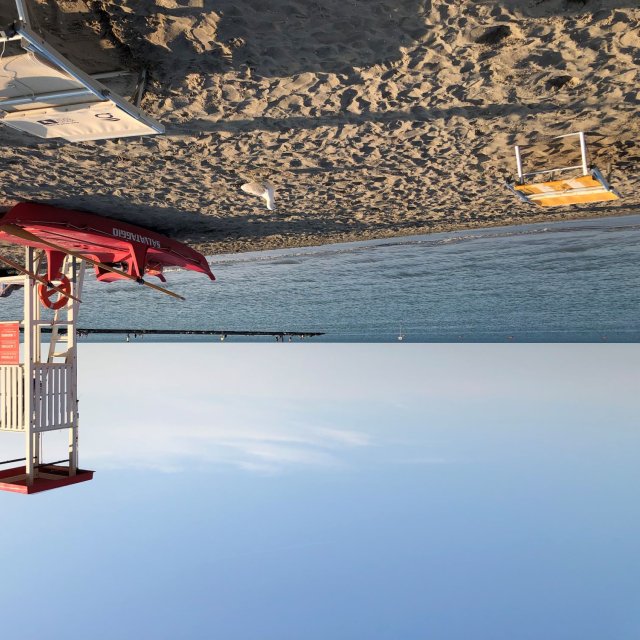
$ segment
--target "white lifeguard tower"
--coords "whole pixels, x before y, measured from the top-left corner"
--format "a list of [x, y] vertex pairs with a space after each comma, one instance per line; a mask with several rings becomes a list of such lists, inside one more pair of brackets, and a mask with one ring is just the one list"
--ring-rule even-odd
[[[23, 286], [24, 310], [22, 321], [0, 323], [0, 432], [24, 435], [25, 455], [21, 458], [1, 461], [4, 456], [0, 455], [0, 490], [31, 494], [93, 479], [93, 471], [81, 470], [78, 465], [78, 431], [79, 423], [77, 389], [76, 322], [85, 266], [84, 262], [70, 255], [65, 258], [61, 272], [63, 279], [56, 287], [63, 290], [68, 296], [38, 282], [31, 274], [40, 274], [45, 252], [26, 247], [25, 275], [0, 277], [0, 285]], [[68, 432], [68, 447], [65, 459], [45, 461], [43, 442], [49, 433]], [[44, 318], [42, 312], [44, 304], [53, 310], [51, 317]], [[21, 350], [19, 340], [21, 328], [24, 336]]]

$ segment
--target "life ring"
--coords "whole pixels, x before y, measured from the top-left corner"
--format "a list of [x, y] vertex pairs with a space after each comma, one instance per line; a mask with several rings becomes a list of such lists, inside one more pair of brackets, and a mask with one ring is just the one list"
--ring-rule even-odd
[[[71, 284], [68, 278], [62, 274], [58, 274], [51, 282], [60, 284], [54, 285], [63, 292], [62, 293], [43, 284], [40, 284], [38, 292], [41, 301], [44, 306], [52, 310], [59, 310], [67, 304], [71, 291]], [[52, 297], [57, 294], [60, 296], [55, 302], [52, 301]]]

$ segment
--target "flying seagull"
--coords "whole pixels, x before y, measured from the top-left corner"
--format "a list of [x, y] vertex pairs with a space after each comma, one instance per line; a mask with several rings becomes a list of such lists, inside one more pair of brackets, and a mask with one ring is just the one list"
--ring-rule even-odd
[[268, 210], [274, 210], [275, 206], [274, 202], [275, 198], [275, 190], [274, 185], [270, 182], [266, 180], [262, 182], [250, 182], [242, 185], [241, 188], [245, 193], [262, 197], [265, 201]]

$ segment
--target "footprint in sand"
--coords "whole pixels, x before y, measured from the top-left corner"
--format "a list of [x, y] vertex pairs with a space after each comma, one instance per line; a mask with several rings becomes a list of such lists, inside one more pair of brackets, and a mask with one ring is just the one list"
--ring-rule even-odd
[[472, 32], [472, 36], [476, 44], [493, 46], [501, 44], [506, 39], [512, 35], [512, 31], [510, 27], [506, 25], [497, 25], [485, 29], [479, 33], [477, 29]]

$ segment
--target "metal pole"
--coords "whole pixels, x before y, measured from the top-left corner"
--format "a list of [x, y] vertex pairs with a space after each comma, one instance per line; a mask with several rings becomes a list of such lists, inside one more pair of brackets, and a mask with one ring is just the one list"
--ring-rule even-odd
[[579, 136], [581, 152], [582, 165], [583, 175], [585, 176], [589, 175], [589, 172], [587, 158], [587, 152], [585, 136], [584, 132], [579, 132]]
[[93, 95], [88, 89], [73, 89], [69, 90], [45, 93], [9, 99], [0, 101], [0, 107], [19, 106], [37, 103], [44, 103], [60, 99], [63, 99]]
[[520, 184], [524, 183], [523, 182], [523, 172], [521, 155], [520, 146], [516, 144], [515, 149], [516, 162], [517, 168], [518, 176]]
[[24, 26], [30, 27], [30, 22], [29, 15], [25, 0], [15, 0], [16, 7], [18, 14], [18, 19], [26, 25]]

